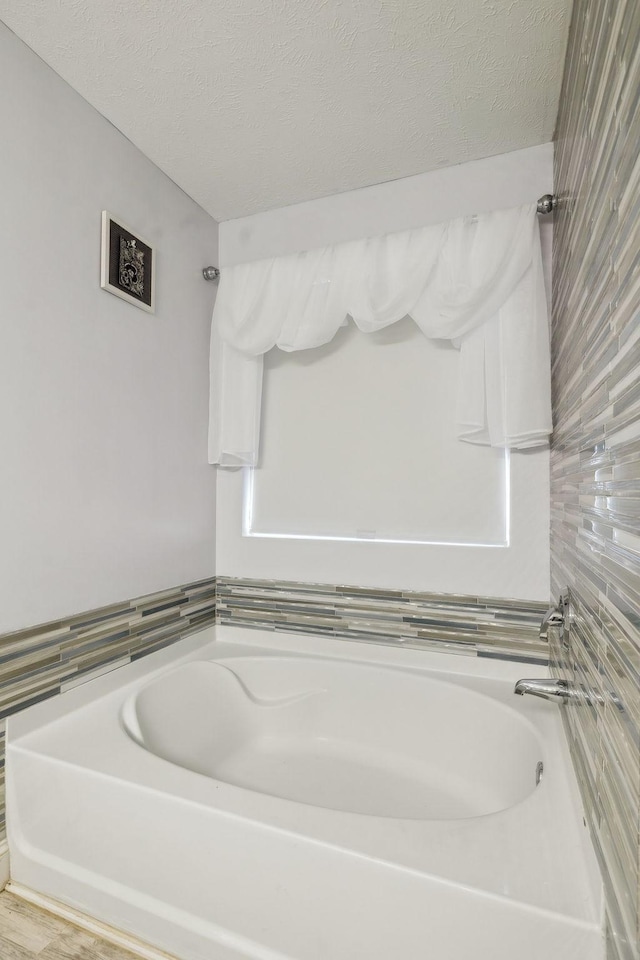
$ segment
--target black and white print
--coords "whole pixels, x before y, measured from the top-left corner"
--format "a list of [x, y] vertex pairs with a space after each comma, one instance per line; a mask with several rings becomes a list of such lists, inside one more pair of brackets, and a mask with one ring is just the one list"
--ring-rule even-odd
[[102, 245], [101, 284], [102, 288], [150, 313], [155, 312], [154, 294], [155, 282], [155, 252], [153, 246], [121, 221], [106, 211], [102, 212]]

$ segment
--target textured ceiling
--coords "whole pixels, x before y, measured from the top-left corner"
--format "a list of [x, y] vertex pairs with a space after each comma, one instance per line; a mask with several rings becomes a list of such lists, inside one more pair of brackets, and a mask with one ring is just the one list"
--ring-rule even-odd
[[0, 18], [167, 174], [219, 221], [546, 142], [552, 139], [572, 0], [133, 0], [0, 0]]

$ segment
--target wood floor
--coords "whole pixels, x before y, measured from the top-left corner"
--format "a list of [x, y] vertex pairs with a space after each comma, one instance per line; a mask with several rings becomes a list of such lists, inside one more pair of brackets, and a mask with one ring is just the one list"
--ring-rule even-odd
[[0, 960], [87, 960], [134, 960], [134, 954], [107, 942], [4, 891], [0, 895]]

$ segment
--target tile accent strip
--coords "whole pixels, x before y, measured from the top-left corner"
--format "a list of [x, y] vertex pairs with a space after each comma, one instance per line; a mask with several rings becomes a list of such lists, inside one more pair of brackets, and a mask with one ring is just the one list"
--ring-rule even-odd
[[4, 835], [5, 818], [4, 795], [4, 753], [6, 717], [26, 707], [62, 692], [69, 687], [160, 649], [191, 633], [215, 622], [215, 578], [210, 578], [97, 609], [66, 618], [0, 636], [0, 840]]
[[574, 604], [568, 651], [553, 643], [553, 671], [580, 685], [591, 699], [563, 710], [571, 751], [605, 887], [607, 907], [607, 956], [613, 960], [637, 960], [640, 910], [640, 165], [637, 152], [640, 135], [640, 6], [636, 0], [575, 0], [556, 135], [555, 192], [561, 198], [554, 225], [553, 286], [553, 389], [555, 426], [551, 456], [552, 523], [552, 588], [555, 596], [568, 584]]
[[313, 634], [371, 642], [400, 644], [412, 648], [513, 660], [541, 665], [548, 664], [548, 645], [540, 640], [538, 634], [540, 622], [547, 605], [537, 602], [299, 582], [217, 577], [217, 619], [221, 623], [281, 631]]

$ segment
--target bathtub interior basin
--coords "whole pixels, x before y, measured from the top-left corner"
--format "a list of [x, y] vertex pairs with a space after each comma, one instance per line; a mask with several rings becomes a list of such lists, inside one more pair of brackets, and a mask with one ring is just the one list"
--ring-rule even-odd
[[171, 763], [213, 779], [264, 794], [319, 807], [373, 816], [424, 820], [472, 818], [492, 814], [519, 803], [536, 789], [536, 765], [544, 758], [535, 727], [514, 710], [482, 694], [428, 676], [310, 657], [258, 657], [227, 658], [224, 662], [196, 659], [148, 683], [125, 700], [121, 718], [127, 734], [145, 749]]

